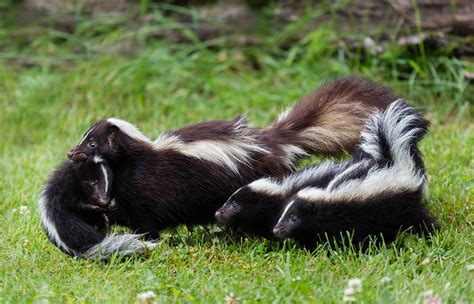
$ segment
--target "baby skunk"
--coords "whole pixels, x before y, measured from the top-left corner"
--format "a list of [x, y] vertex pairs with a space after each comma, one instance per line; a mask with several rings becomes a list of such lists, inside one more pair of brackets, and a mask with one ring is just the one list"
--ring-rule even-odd
[[349, 163], [345, 164], [335, 164], [332, 160], [318, 165], [313, 166], [292, 174], [284, 178], [262, 178], [255, 181], [238, 189], [215, 214], [215, 216], [220, 224], [249, 233], [268, 238], [274, 238], [272, 230], [281, 214], [289, 197], [299, 190], [305, 187], [326, 187], [331, 180], [339, 173], [348, 167]]
[[[425, 205], [426, 180], [421, 157], [417, 144], [427, 132], [428, 124], [413, 108], [400, 99], [391, 105], [385, 112], [374, 115], [363, 132], [358, 154], [361, 159], [336, 176], [325, 188], [307, 187], [299, 191], [290, 198], [273, 230], [274, 235], [281, 239], [294, 238], [306, 247], [311, 248], [320, 240], [341, 241], [346, 231], [352, 232], [352, 242], [357, 245], [362, 244], [370, 236], [382, 236], [387, 243], [393, 241], [400, 230], [412, 229], [416, 233], [431, 233], [437, 226]], [[376, 161], [369, 167], [364, 164], [365, 160]]]
[[124, 255], [143, 249], [143, 245], [138, 239], [137, 235], [106, 236], [107, 222], [106, 209], [110, 202], [110, 194], [112, 179], [112, 172], [107, 162], [97, 158], [76, 163], [69, 161], [64, 162], [51, 176], [43, 189], [39, 202], [39, 208], [41, 215], [41, 222], [49, 240], [62, 251], [72, 256], [83, 258], [88, 257], [102, 259], [108, 259], [112, 253], [118, 252]]
[[301, 159], [311, 154], [337, 155], [344, 150], [353, 150], [358, 142], [361, 129], [369, 116], [376, 108], [385, 109], [395, 98], [391, 90], [374, 83], [357, 78], [346, 77], [322, 87], [290, 108], [271, 126], [261, 130], [248, 127], [246, 120], [241, 117], [231, 121], [211, 121], [191, 125], [175, 131], [166, 131], [153, 143], [133, 125], [123, 120], [112, 118], [99, 121], [88, 130], [81, 142], [68, 153], [68, 157], [75, 161], [92, 158], [98, 156], [109, 161], [114, 173], [113, 193], [116, 203], [113, 222], [129, 227], [152, 238], [158, 238], [161, 230], [183, 224], [190, 225], [211, 223], [215, 212], [228, 198], [238, 188], [256, 179], [269, 175], [282, 176], [290, 173]]

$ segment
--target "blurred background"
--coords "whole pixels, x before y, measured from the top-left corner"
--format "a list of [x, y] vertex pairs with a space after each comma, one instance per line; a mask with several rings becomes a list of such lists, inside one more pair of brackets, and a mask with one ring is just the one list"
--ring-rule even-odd
[[[241, 112], [248, 112], [258, 120], [269, 121], [280, 109], [329, 79], [346, 74], [361, 74], [394, 86], [400, 94], [424, 109], [437, 109], [427, 114], [439, 122], [450, 122], [470, 112], [469, 104], [473, 100], [474, 58], [474, 2], [470, 0], [433, 0], [349, 1], [345, 0], [319, 1], [299, 0], [183, 1], [120, 0], [0, 0], [0, 84], [3, 88], [4, 121], [16, 120], [19, 133], [9, 139], [18, 144], [34, 135], [27, 132], [28, 127], [44, 127], [56, 123], [55, 130], [67, 134], [66, 120], [84, 129], [97, 118], [114, 115], [142, 121], [161, 121], [160, 126], [174, 127], [206, 118], [228, 118]], [[64, 120], [50, 121], [59, 114]]]

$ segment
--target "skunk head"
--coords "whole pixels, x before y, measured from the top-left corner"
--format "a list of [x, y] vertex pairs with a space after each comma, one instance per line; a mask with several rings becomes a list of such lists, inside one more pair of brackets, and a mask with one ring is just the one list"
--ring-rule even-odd
[[312, 232], [309, 230], [315, 230], [312, 221], [310, 219], [311, 215], [315, 212], [314, 207], [315, 206], [313, 202], [309, 202], [296, 196], [293, 196], [285, 207], [276, 225], [273, 227], [273, 235], [280, 239], [292, 238], [294, 237], [298, 238]]
[[85, 134], [81, 142], [67, 153], [68, 158], [76, 162], [81, 161], [98, 156], [108, 159], [113, 159], [113, 158], [117, 152], [117, 136], [119, 132], [119, 128], [107, 120], [100, 120], [91, 127]]
[[97, 156], [95, 157], [81, 162], [75, 163], [73, 167], [81, 189], [86, 198], [88, 203], [105, 208], [110, 204], [111, 199], [112, 171], [110, 167], [106, 161]]
[[241, 221], [245, 219], [245, 214], [249, 206], [253, 204], [256, 198], [258, 200], [256, 193], [253, 192], [251, 188], [247, 186], [243, 186], [234, 193], [225, 203], [221, 208], [216, 211], [215, 216], [219, 223], [223, 224], [227, 226], [237, 226]]
[[271, 236], [271, 230], [275, 223], [280, 213], [281, 207], [284, 201], [282, 195], [274, 193], [265, 192], [260, 189], [255, 187], [256, 182], [242, 187], [234, 193], [222, 207], [217, 211], [215, 215], [218, 221], [222, 224], [233, 227], [238, 227], [248, 232]]

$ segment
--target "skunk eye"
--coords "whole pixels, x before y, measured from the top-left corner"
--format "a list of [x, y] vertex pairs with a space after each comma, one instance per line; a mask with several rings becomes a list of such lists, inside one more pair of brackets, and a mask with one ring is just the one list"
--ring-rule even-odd
[[297, 219], [296, 216], [295, 217], [292, 213], [290, 216], [290, 221], [292, 222], [296, 222]]
[[237, 208], [238, 206], [239, 205], [235, 202], [231, 202], [233, 203], [231, 204], [232, 208]]
[[97, 181], [95, 180], [91, 180], [90, 182], [89, 180], [89, 185], [93, 187], [95, 187], [97, 185]]
[[96, 141], [92, 140], [88, 143], [88, 146], [91, 148], [96, 148], [97, 145]]

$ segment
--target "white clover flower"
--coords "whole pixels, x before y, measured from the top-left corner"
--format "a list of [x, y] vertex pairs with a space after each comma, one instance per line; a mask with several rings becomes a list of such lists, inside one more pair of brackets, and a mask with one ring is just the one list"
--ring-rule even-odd
[[383, 284], [390, 282], [391, 280], [392, 279], [388, 276], [386, 276], [381, 279], [381, 283], [385, 283]]
[[427, 265], [431, 262], [429, 258], [425, 258], [421, 263], [421, 265]]
[[350, 287], [346, 288], [344, 291], [344, 295], [347, 296], [351, 296], [355, 295], [356, 291], [354, 288]]
[[29, 207], [27, 206], [22, 206], [24, 205], [18, 207], [18, 212], [19, 210], [20, 214], [25, 214], [29, 213]]
[[148, 292], [141, 293], [137, 295], [137, 299], [138, 303], [143, 304], [153, 304], [157, 302], [152, 301], [155, 299], [156, 295], [153, 291], [146, 291]]
[[238, 304], [239, 302], [237, 298], [233, 292], [229, 292], [225, 297], [225, 300], [226, 304]]
[[353, 278], [355, 279], [350, 279], [348, 282], [348, 287], [353, 288], [355, 291], [360, 292], [361, 292], [362, 288], [362, 280], [358, 278]]
[[423, 297], [424, 297], [423, 302], [423, 304], [441, 304], [441, 300], [439, 297], [435, 296], [433, 290], [427, 290], [429, 291], [424, 292]]
[[356, 300], [356, 298], [352, 296], [344, 296], [343, 298], [343, 302], [355, 302]]

